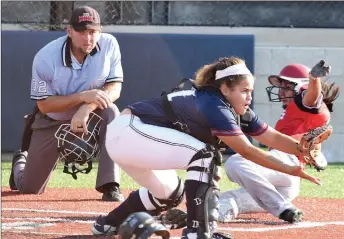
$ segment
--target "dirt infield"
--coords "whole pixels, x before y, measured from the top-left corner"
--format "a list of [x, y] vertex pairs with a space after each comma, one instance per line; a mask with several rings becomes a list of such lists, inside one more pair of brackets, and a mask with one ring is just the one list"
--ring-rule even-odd
[[[79, 238], [83, 239], [110, 238], [112, 237], [99, 237], [91, 236], [90, 226], [98, 215], [107, 213], [119, 204], [115, 203], [100, 201], [101, 195], [92, 189], [55, 189], [49, 188], [46, 193], [39, 195], [21, 195], [16, 192], [12, 192], [7, 188], [2, 188], [2, 238], [11, 239], [18, 239], [27, 238], [31, 239], [66, 238], [74, 239]], [[256, 214], [247, 214], [242, 216], [232, 223], [224, 224], [219, 224], [219, 230], [232, 233], [235, 239], [274, 239], [278, 238], [287, 239], [344, 239], [344, 200], [335, 199], [298, 198], [295, 202], [296, 206], [302, 208], [306, 214], [303, 222], [295, 225], [285, 223], [266, 213]], [[180, 238], [181, 230], [171, 231], [173, 238]], [[126, 196], [129, 192], [123, 192]]]

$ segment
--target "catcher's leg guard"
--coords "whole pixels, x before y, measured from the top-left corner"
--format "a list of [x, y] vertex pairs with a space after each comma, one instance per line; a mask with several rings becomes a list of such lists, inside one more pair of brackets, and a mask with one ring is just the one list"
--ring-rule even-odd
[[[130, 214], [137, 212], [146, 212], [152, 215], [156, 215], [163, 211], [164, 211], [177, 206], [182, 202], [184, 193], [184, 187], [183, 182], [179, 178], [179, 183], [177, 188], [172, 194], [169, 199], [158, 199], [152, 196], [148, 190], [144, 188], [142, 188], [131, 193], [125, 201], [123, 202], [106, 216], [105, 219], [108, 225], [117, 226], [121, 224]], [[147, 209], [142, 200], [143, 193], [148, 198], [152, 205], [154, 205], [155, 209]]]
[[[222, 155], [213, 147], [207, 144], [207, 147], [196, 154], [189, 163], [187, 178], [189, 173], [193, 174], [193, 179], [198, 173], [200, 180], [198, 181], [190, 179], [185, 181], [185, 190], [187, 202], [187, 211], [188, 215], [187, 224], [188, 230], [184, 230], [187, 232], [197, 233], [197, 238], [212, 238], [213, 234], [216, 230], [219, 213], [219, 194], [218, 196], [219, 189], [216, 182], [218, 178], [219, 167], [222, 162]], [[207, 179], [206, 181], [202, 174], [207, 174]]]

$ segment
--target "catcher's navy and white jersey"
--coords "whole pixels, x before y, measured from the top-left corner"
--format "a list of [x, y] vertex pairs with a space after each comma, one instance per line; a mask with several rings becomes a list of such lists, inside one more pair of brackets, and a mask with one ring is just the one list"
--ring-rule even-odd
[[[49, 43], [40, 50], [36, 55], [34, 59], [32, 69], [31, 92], [31, 99], [36, 100], [46, 99], [47, 97], [55, 95], [58, 96], [69, 95], [87, 90], [98, 89], [103, 87], [105, 83], [117, 81], [123, 82], [123, 72], [121, 62], [121, 56], [119, 46], [115, 37], [109, 34], [101, 33], [100, 38], [92, 52], [87, 56], [81, 65], [71, 53], [70, 39], [66, 36], [61, 37]], [[66, 112], [47, 113], [48, 116], [56, 120], [70, 120], [79, 107], [75, 107]]]
[[[191, 132], [190, 134], [201, 141], [207, 143], [213, 143], [217, 136], [236, 136], [244, 134], [251, 135], [261, 135], [269, 126], [260, 120], [256, 114], [250, 108], [244, 115], [240, 117], [240, 123], [238, 123], [237, 116], [234, 111], [219, 90], [214, 88], [203, 88], [205, 89], [187, 90], [171, 93], [168, 96], [174, 111], [182, 123], [189, 125], [188, 126]], [[163, 102], [161, 98], [157, 98], [143, 101], [127, 106], [132, 110], [133, 114], [137, 116], [145, 123], [163, 127], [174, 128], [169, 118], [165, 115], [163, 107]]]

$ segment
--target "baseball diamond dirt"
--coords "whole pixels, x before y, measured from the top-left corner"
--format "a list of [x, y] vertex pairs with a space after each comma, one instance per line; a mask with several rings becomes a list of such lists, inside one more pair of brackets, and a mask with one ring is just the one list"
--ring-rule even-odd
[[[22, 195], [17, 192], [10, 191], [9, 188], [3, 187], [2, 192], [2, 238], [9, 239], [20, 239], [24, 238], [29, 239], [67, 238], [74, 239], [78, 238], [82, 239], [91, 238], [112, 238], [91, 236], [90, 226], [99, 214], [104, 214], [109, 211], [119, 203], [105, 202], [101, 201], [99, 194], [92, 189], [61, 189], [49, 188], [43, 195]], [[305, 214], [304, 221], [298, 224], [289, 224], [281, 221], [266, 213], [256, 214], [245, 214], [231, 223], [223, 224], [219, 224], [219, 230], [225, 232], [229, 232], [233, 234], [235, 239], [273, 239], [277, 238], [282, 239], [312, 239], [316, 238], [323, 239], [344, 239], [344, 199], [304, 198], [300, 197], [294, 201], [297, 207], [304, 209]], [[181, 230], [173, 230], [171, 234], [173, 238], [179, 238], [181, 234]], [[180, 208], [185, 209], [185, 203]], [[123, 192], [127, 196], [129, 191]]]

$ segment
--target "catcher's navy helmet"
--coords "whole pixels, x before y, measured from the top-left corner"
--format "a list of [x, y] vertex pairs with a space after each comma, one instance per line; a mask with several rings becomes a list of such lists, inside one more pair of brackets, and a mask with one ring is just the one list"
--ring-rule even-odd
[[[86, 169], [86, 174], [92, 169], [91, 160], [96, 158], [100, 150], [99, 141], [99, 135], [101, 124], [102, 118], [94, 112], [91, 112], [88, 120], [86, 125], [87, 125], [88, 134], [83, 133], [81, 134], [74, 133], [71, 129], [70, 124], [62, 124], [56, 132], [55, 135], [58, 141], [58, 150], [60, 154], [58, 158], [65, 162], [65, 170], [64, 172], [68, 173], [67, 167], [72, 168], [74, 172], [84, 172]], [[87, 163], [88, 168], [84, 168], [81, 166]], [[74, 173], [74, 178], [76, 178]]]
[[159, 222], [155, 220], [152, 216], [145, 212], [138, 212], [130, 215], [119, 227], [118, 234], [121, 239], [129, 239], [133, 238], [138, 239], [145, 239], [149, 238], [153, 234], [159, 236], [163, 239], [167, 239], [171, 237], [165, 226]]

